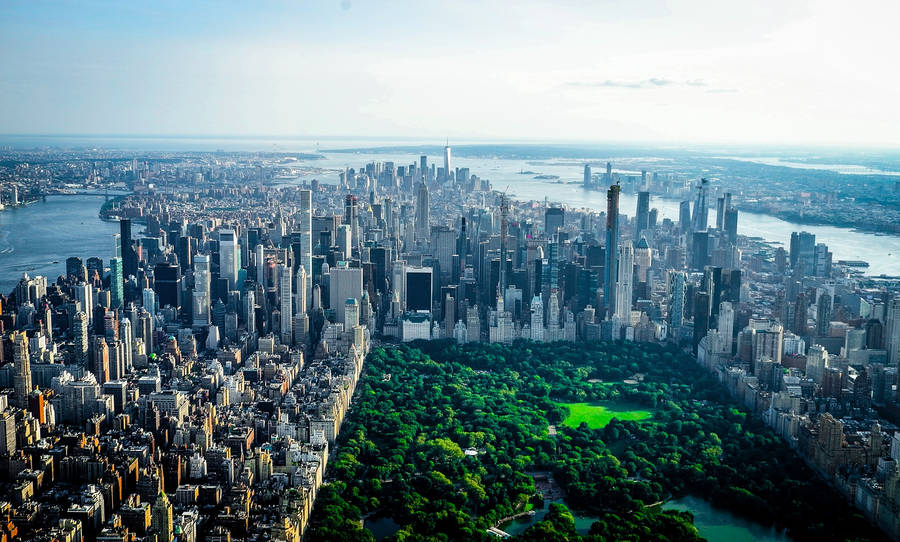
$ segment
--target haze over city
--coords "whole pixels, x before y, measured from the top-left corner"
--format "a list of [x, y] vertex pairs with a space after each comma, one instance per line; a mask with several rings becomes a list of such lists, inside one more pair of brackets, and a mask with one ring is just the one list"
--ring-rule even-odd
[[897, 2], [796, 1], [728, 2], [647, 0], [587, 2], [376, 2], [364, 1], [166, 2], [4, 2], [0, 8], [0, 132], [19, 134], [161, 134], [422, 137], [433, 140], [644, 141], [673, 143], [734, 142], [887, 146], [898, 142], [900, 71], [893, 69], [900, 40], [894, 26], [900, 12]]

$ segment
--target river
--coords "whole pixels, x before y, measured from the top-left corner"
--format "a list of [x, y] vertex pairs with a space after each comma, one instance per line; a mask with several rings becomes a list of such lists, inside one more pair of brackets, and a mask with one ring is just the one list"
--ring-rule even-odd
[[31, 276], [42, 275], [47, 276], [49, 281], [55, 281], [56, 277], [65, 273], [65, 261], [67, 257], [76, 256], [86, 259], [93, 256], [103, 257], [105, 263], [112, 257], [114, 248], [113, 235], [119, 232], [118, 223], [102, 221], [99, 217], [99, 211], [104, 202], [104, 195], [49, 196], [44, 200], [23, 207], [9, 208], [0, 211], [0, 292], [8, 294], [26, 271]]

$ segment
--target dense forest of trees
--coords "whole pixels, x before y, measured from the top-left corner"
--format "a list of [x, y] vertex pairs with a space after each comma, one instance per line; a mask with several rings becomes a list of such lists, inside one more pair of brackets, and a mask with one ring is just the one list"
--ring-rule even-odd
[[[759, 421], [733, 404], [720, 386], [688, 356], [675, 349], [646, 343], [546, 343], [518, 342], [512, 345], [434, 341], [376, 349], [370, 355], [356, 401], [341, 433], [337, 451], [315, 505], [308, 540], [374, 540], [361, 519], [390, 517], [399, 527], [392, 540], [490, 540], [486, 530], [503, 518], [542, 503], [530, 471], [550, 471], [565, 493], [567, 507], [599, 518], [586, 535], [576, 533], [572, 514], [566, 506], [553, 504], [544, 520], [533, 525], [517, 539], [533, 541], [568, 540], [699, 540], [691, 515], [647, 506], [677, 495], [691, 493], [748, 518], [787, 529], [794, 540], [882, 539], [881, 535], [808, 468], [797, 455]], [[565, 401], [626, 401], [653, 410], [653, 419], [640, 422], [614, 420], [602, 429], [564, 427]], [[622, 385], [621, 380], [636, 374], [644, 375], [637, 385]]]

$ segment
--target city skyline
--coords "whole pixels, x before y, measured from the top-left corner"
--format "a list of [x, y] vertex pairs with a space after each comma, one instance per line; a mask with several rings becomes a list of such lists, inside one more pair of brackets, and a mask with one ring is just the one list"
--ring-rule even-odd
[[699, 2], [654, 2], [546, 5], [538, 2], [486, 4], [399, 3], [387, 6], [346, 1], [297, 5], [281, 1], [248, 6], [195, 3], [125, 6], [113, 3], [12, 2], [0, 7], [0, 66], [0, 133], [55, 134], [169, 134], [405, 137], [502, 140], [709, 143], [766, 142], [770, 143], [891, 146], [900, 142], [892, 127], [900, 120], [892, 104], [898, 76], [886, 69], [897, 41], [890, 31], [891, 13], [900, 7], [878, 1], [846, 10], [837, 2], [770, 4], [754, 10]]

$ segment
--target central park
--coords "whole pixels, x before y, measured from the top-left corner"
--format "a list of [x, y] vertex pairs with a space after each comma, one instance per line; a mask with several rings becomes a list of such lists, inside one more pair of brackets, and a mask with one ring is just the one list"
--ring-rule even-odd
[[[673, 347], [634, 342], [474, 344], [459, 345], [449, 340], [377, 347], [371, 354], [318, 497], [307, 536], [308, 540], [495, 540], [496, 529], [525, 541], [684, 540], [766, 539], [771, 540], [884, 540], [882, 536], [759, 420], [735, 405], [722, 386], [689, 355]], [[717, 517], [725, 513], [748, 526], [721, 529]]]

